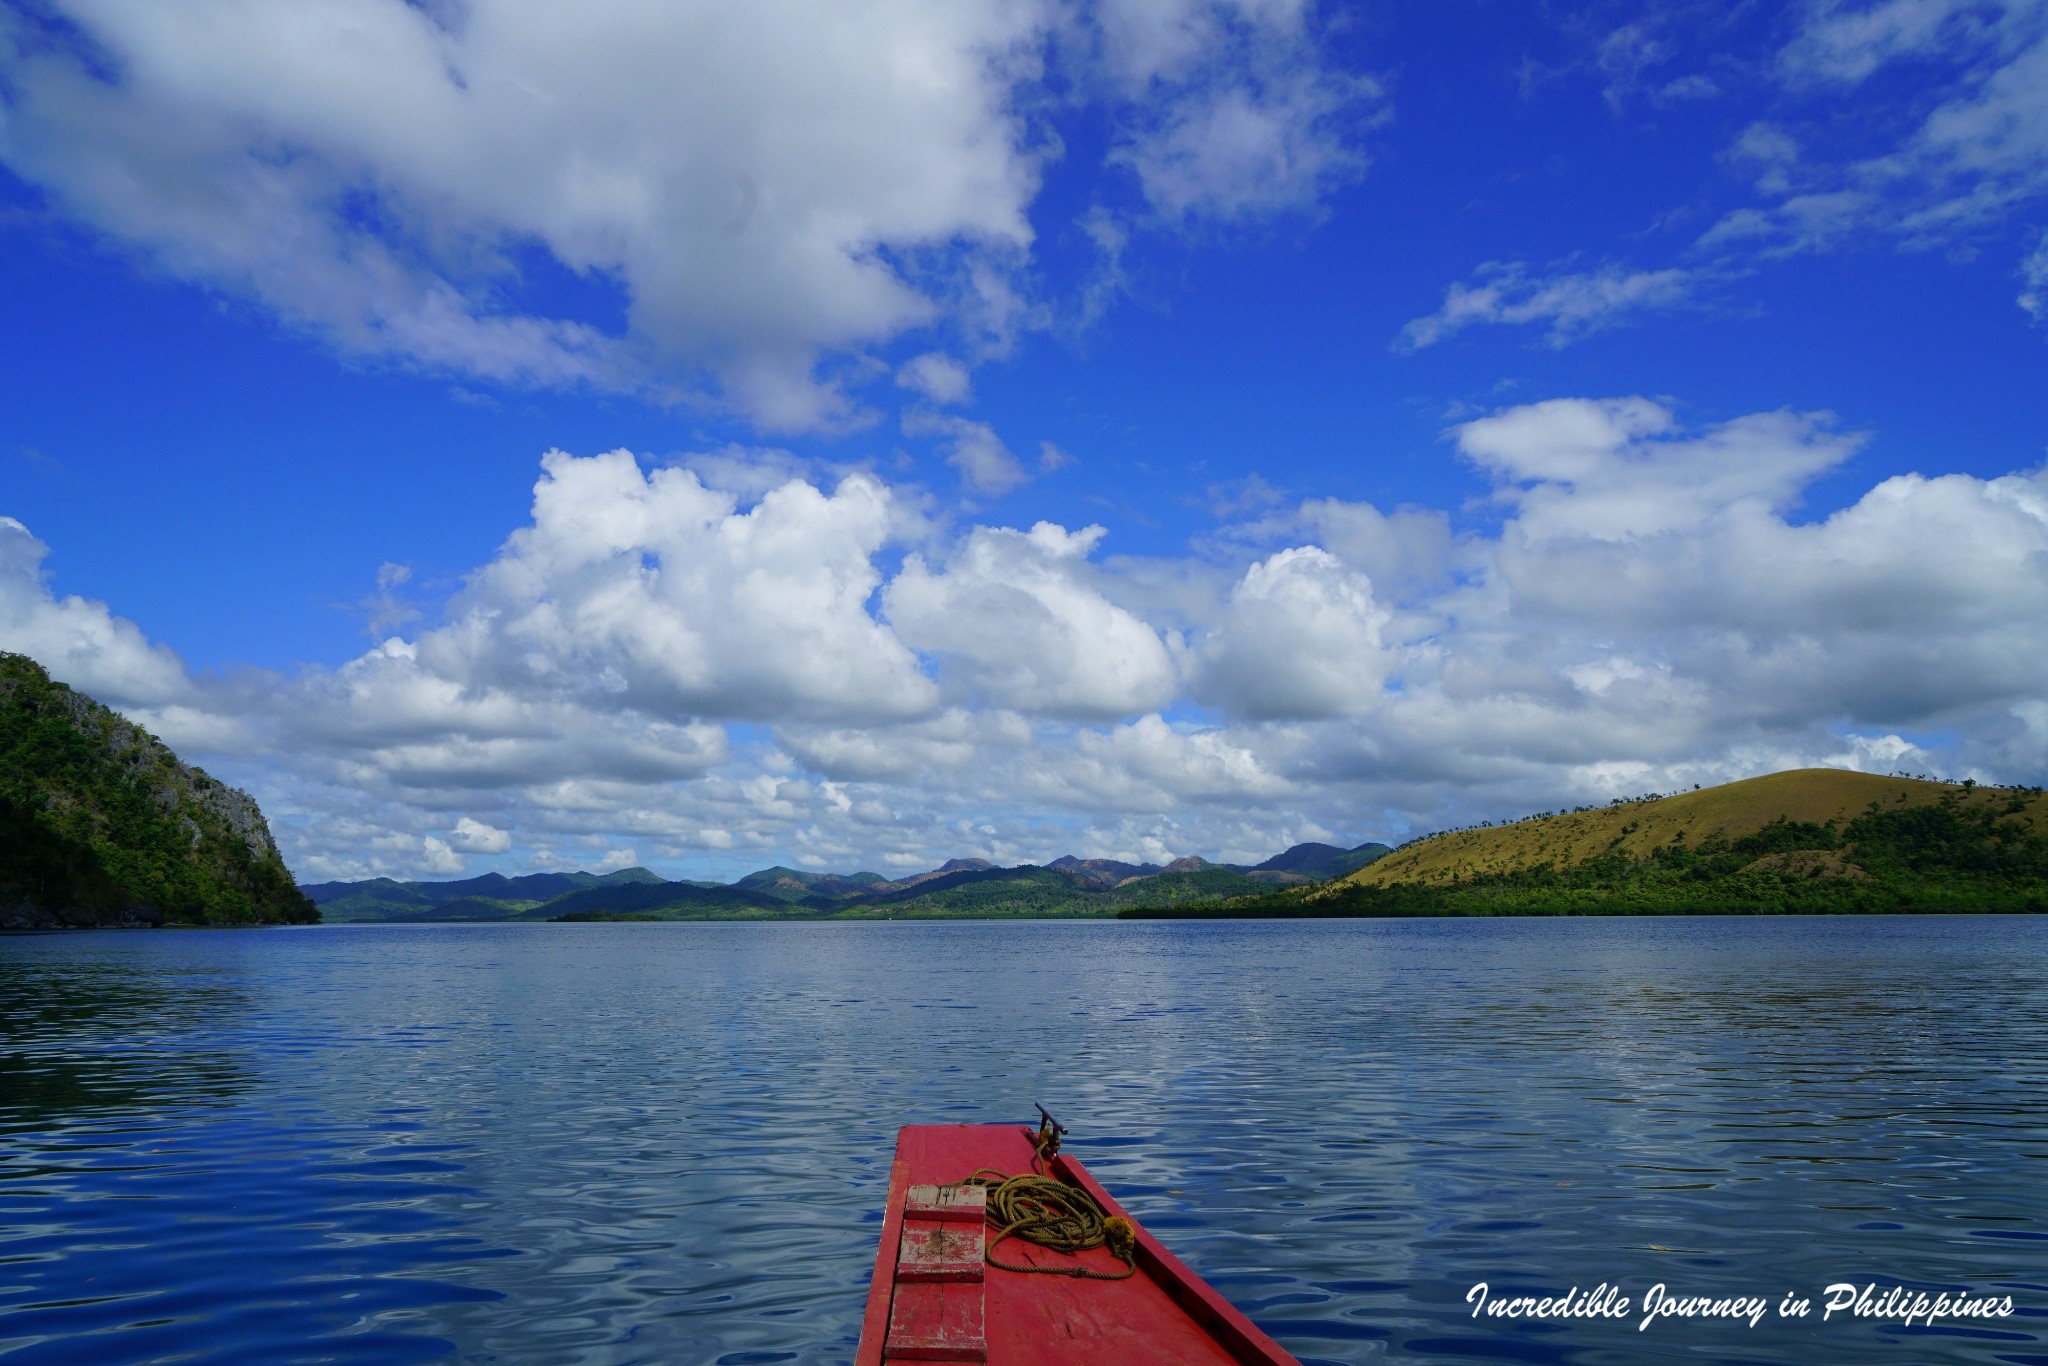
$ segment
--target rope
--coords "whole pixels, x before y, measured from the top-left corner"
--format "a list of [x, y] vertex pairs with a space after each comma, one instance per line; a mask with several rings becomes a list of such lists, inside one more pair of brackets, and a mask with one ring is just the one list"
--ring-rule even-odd
[[[1043, 1130], [1033, 1160], [1034, 1173], [1011, 1176], [985, 1167], [968, 1177], [964, 1183], [986, 1188], [987, 1219], [1001, 1230], [986, 1245], [985, 1260], [990, 1266], [1009, 1271], [1112, 1281], [1126, 1279], [1135, 1274], [1135, 1234], [1128, 1220], [1108, 1215], [1086, 1190], [1044, 1174], [1044, 1161], [1058, 1146]], [[1101, 1272], [1078, 1263], [1064, 1266], [1008, 1263], [995, 1257], [996, 1247], [1011, 1237], [1069, 1255], [1104, 1246], [1125, 1265], [1121, 1272]]]

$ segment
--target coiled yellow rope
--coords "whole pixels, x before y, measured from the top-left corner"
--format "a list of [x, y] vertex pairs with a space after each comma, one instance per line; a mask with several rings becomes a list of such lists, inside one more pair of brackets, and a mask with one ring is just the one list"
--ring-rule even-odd
[[[1127, 1219], [1108, 1215], [1087, 1191], [1042, 1173], [1059, 1144], [1047, 1120], [1034, 1147], [1033, 1173], [1013, 1176], [986, 1167], [967, 1177], [964, 1183], [986, 1188], [987, 1219], [1001, 1230], [987, 1243], [984, 1258], [989, 1266], [1014, 1272], [1062, 1275], [1083, 1279], [1122, 1280], [1135, 1274], [1135, 1232]], [[1065, 1266], [1008, 1263], [995, 1258], [996, 1246], [1012, 1237], [1070, 1255], [1105, 1245], [1124, 1265], [1122, 1272], [1103, 1272], [1078, 1263]]]

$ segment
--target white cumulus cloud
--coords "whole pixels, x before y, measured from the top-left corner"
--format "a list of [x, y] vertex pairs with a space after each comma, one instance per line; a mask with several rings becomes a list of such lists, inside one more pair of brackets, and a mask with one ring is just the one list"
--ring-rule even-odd
[[1772, 411], [1695, 424], [1663, 401], [1629, 397], [1528, 403], [1456, 425], [1447, 435], [1489, 497], [1459, 509], [1383, 509], [1324, 497], [1237, 509], [1246, 520], [1176, 557], [1102, 557], [1103, 527], [975, 525], [955, 533], [903, 514], [896, 489], [856, 471], [828, 490], [789, 472], [762, 493], [720, 492], [683, 466], [647, 467], [627, 453], [546, 457], [531, 515], [412, 638], [392, 637], [338, 668], [200, 678], [106, 606], [58, 595], [41, 546], [18, 522], [0, 522], [0, 648], [29, 652], [63, 678], [124, 707], [221, 776], [255, 790], [301, 876], [445, 876], [461, 867], [617, 866], [628, 856], [673, 872], [765, 866], [916, 868], [969, 852], [1014, 863], [1062, 855], [1263, 857], [1305, 832], [1385, 839], [1466, 820], [1815, 763], [1943, 769], [1997, 781], [2048, 780], [2048, 471], [1901, 474], [1806, 516], [1817, 480], [1838, 487], [1864, 438], [1822, 415]]
[[463, 815], [450, 833], [449, 844], [466, 853], [502, 854], [511, 848], [511, 832]]
[[1393, 665], [1381, 637], [1390, 614], [1375, 602], [1370, 579], [1318, 546], [1288, 548], [1250, 567], [1230, 593], [1224, 617], [1200, 646], [1194, 696], [1253, 718], [1339, 716], [1367, 711], [1377, 703], [1383, 681]]
[[417, 641], [418, 661], [434, 675], [468, 687], [500, 687], [529, 696], [574, 698], [599, 709], [631, 707], [663, 717], [886, 717], [921, 713], [936, 695], [911, 653], [865, 607], [882, 580], [872, 558], [892, 533], [890, 490], [871, 475], [849, 475], [830, 494], [800, 480], [783, 484], [743, 511], [733, 495], [709, 489], [687, 468], [642, 470], [629, 452], [580, 459], [555, 451], [545, 457], [531, 525], [515, 533], [451, 605], [449, 623]]
[[[572, 9], [502, 0], [449, 4], [340, 0], [311, 5], [209, 0], [173, 7], [121, 0], [58, 0], [0, 12], [0, 78], [9, 93], [0, 160], [64, 214], [161, 270], [250, 300], [343, 350], [514, 384], [589, 386], [667, 400], [715, 396], [769, 429], [831, 428], [864, 418], [843, 371], [820, 367], [928, 329], [983, 355], [1001, 351], [1032, 314], [1030, 214], [1045, 161], [1061, 149], [1042, 89], [1056, 63], [1074, 100], [1106, 117], [1152, 211], [1240, 216], [1306, 209], [1361, 161], [1342, 111], [1362, 98], [1358, 79], [1332, 68], [1303, 5], [1142, 0], [1077, 11], [1049, 0], [705, 3], [701, 0], [617, 0]], [[965, 389], [930, 365], [909, 377], [946, 393]], [[581, 293], [584, 304], [542, 307], [531, 301]]]
[[1162, 706], [1172, 699], [1178, 678], [1161, 635], [1138, 616], [1104, 597], [1088, 557], [1106, 532], [1097, 525], [1075, 532], [1041, 521], [1027, 533], [1005, 528], [976, 528], [939, 569], [914, 553], [883, 598], [887, 617], [905, 643], [942, 657], [947, 677], [1002, 706], [1062, 716], [1124, 716]]
[[0, 515], [0, 648], [33, 657], [56, 675], [114, 706], [163, 707], [190, 699], [183, 663], [169, 648], [148, 641], [136, 624], [115, 616], [105, 604], [73, 596], [58, 598], [51, 590], [42, 567], [50, 549], [15, 518]]

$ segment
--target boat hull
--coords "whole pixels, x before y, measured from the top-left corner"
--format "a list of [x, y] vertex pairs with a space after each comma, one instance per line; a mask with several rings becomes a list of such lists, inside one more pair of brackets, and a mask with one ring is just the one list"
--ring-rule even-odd
[[[1024, 1127], [980, 1126], [908, 1126], [901, 1131], [856, 1366], [877, 1366], [896, 1361], [986, 1361], [994, 1366], [1085, 1365], [1162, 1366], [1299, 1366], [1290, 1356], [1136, 1224], [1135, 1275], [1109, 1280], [980, 1268], [980, 1214], [944, 1208], [950, 1196], [934, 1199], [931, 1187], [949, 1187], [983, 1167], [1014, 1175], [1032, 1171], [1033, 1133]], [[1003, 1261], [1063, 1266], [1081, 1264], [1100, 1274], [1122, 1273], [1124, 1266], [1104, 1247], [1069, 1257], [1011, 1239], [998, 1253]], [[1077, 1160], [1064, 1153], [1052, 1159], [1048, 1174], [1086, 1190], [1110, 1216], [1129, 1217]]]

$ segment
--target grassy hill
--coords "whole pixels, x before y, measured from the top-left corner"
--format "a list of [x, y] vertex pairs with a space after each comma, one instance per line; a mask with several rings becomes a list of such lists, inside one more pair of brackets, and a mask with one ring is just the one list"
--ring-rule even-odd
[[[1446, 884], [1452, 880], [1525, 871], [1548, 865], [1560, 870], [1612, 855], [1637, 860], [1672, 844], [1689, 844], [1695, 849], [1717, 838], [1731, 843], [1756, 835], [1771, 823], [1843, 824], [1874, 810], [1909, 809], [1955, 799], [1965, 811], [2001, 810], [2013, 804], [2012, 791], [1830, 769], [1798, 769], [1648, 800], [1621, 801], [1602, 808], [1539, 815], [1503, 825], [1438, 834], [1411, 843], [1340, 880], [1335, 886], [1385, 886], [1397, 883]], [[2048, 801], [2034, 795], [2015, 814], [2026, 828], [2048, 833]]]
[[1798, 770], [1691, 792], [1621, 801], [1604, 808], [1543, 814], [1507, 824], [1426, 836], [1334, 883], [1274, 896], [1134, 911], [1129, 915], [1326, 916], [1761, 913], [2048, 912], [2048, 797], [2039, 789], [1991, 788], [1827, 770]]

